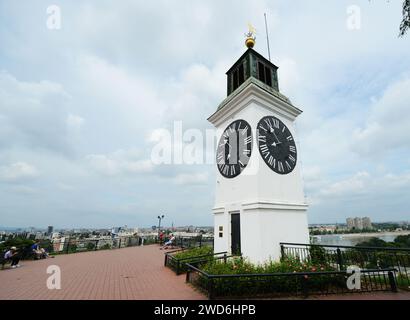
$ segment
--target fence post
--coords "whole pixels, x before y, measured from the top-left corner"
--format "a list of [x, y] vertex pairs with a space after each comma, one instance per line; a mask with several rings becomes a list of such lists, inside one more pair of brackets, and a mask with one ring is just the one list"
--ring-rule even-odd
[[191, 269], [192, 268], [188, 267], [186, 275], [186, 283], [189, 283]]
[[281, 252], [281, 260], [285, 258], [285, 254], [284, 245], [282, 244], [280, 244]]
[[199, 239], [199, 247], [202, 247], [202, 234]]
[[388, 274], [389, 282], [391, 287], [391, 291], [394, 292], [398, 292], [397, 287], [397, 285], [396, 280], [392, 271], [389, 271]]
[[227, 261], [227, 255], [225, 252], [224, 257], [224, 262], [226, 265]]
[[337, 248], [337, 262], [339, 266], [339, 270], [343, 270], [343, 261], [341, 252], [340, 248]]
[[164, 264], [165, 268], [167, 266], [168, 258], [168, 254], [165, 254]]
[[207, 278], [209, 279], [208, 286], [208, 298], [211, 300], [213, 300], [214, 296], [214, 292], [213, 279], [212, 277]]
[[304, 298], [307, 298], [309, 296], [308, 279], [306, 276], [302, 276], [301, 279], [301, 283], [302, 291]]
[[177, 260], [177, 267], [176, 270], [177, 268], [176, 273], [178, 276], [180, 273], [180, 262], [181, 261]]
[[67, 242], [66, 254], [70, 253], [69, 252], [69, 242]]
[[95, 242], [95, 246], [94, 251], [97, 251], [98, 243], [99, 240], [96, 240]]

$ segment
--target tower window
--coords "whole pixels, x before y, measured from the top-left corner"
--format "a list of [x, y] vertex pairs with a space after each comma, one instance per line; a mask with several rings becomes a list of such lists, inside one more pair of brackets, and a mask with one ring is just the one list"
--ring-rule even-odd
[[240, 85], [244, 83], [245, 80], [244, 67], [243, 63], [242, 63], [233, 71], [232, 76], [232, 84], [233, 90], [236, 90]]
[[272, 78], [271, 69], [263, 64], [262, 62], [258, 62], [258, 70], [259, 80], [260, 80], [270, 86], [272, 86]]

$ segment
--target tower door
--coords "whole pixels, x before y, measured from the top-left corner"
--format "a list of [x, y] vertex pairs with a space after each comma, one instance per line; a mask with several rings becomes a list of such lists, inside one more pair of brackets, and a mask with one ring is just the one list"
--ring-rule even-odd
[[241, 247], [240, 226], [240, 214], [238, 213], [233, 213], [235, 214], [231, 214], [231, 250], [232, 254], [237, 255], [235, 254], [240, 255], [241, 253]]

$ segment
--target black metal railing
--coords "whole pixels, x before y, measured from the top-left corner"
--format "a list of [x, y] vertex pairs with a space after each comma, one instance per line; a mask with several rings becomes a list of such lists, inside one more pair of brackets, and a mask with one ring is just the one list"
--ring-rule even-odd
[[214, 245], [214, 239], [213, 237], [193, 236], [195, 237], [187, 236], [178, 236], [175, 241], [175, 245], [181, 248], [191, 248], [196, 247], [209, 246], [213, 247]]
[[326, 264], [331, 266], [340, 271], [346, 270], [350, 266], [354, 265], [364, 269], [380, 269], [392, 268], [397, 270], [397, 280], [399, 287], [407, 289], [410, 287], [410, 248], [371, 247], [351, 246], [326, 245], [310, 244], [285, 243], [281, 243], [281, 259], [291, 258], [303, 261], [309, 261], [316, 264]]
[[170, 252], [165, 253], [165, 258], [164, 265], [175, 271], [176, 274], [178, 275], [187, 271], [187, 263], [193, 265], [197, 265], [209, 262], [209, 261], [222, 258], [226, 260], [228, 257], [226, 252], [213, 253], [201, 255], [182, 258], [178, 258], [173, 254], [184, 251], [190, 249], [181, 249], [183, 250], [178, 250]]
[[261, 274], [233, 274], [215, 275], [206, 273], [198, 267], [191, 264], [187, 264], [186, 282], [193, 284], [207, 294], [209, 299], [224, 298], [252, 298], [275, 297], [301, 296], [306, 297], [313, 295], [334, 294], [356, 293], [380, 291], [390, 291], [397, 292], [397, 287], [395, 269], [390, 268], [373, 270], [361, 270], [360, 277], [360, 289], [349, 289], [347, 285], [347, 280], [350, 275], [345, 272], [341, 271], [309, 272], [281, 273]]
[[145, 245], [155, 243], [155, 238], [144, 238], [135, 236], [133, 237], [123, 237], [107, 239], [71, 239], [68, 241], [62, 243], [53, 244], [58, 248], [53, 248], [50, 253], [59, 254], [65, 254], [82, 252], [89, 251], [116, 249]]

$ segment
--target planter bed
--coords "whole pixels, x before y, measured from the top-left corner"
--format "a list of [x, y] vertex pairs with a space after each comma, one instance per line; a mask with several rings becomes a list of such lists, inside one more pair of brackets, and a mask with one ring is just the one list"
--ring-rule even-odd
[[[226, 258], [223, 262], [219, 260], [210, 262], [201, 266], [191, 264], [187, 264], [187, 269], [186, 281], [207, 294], [210, 299], [233, 299], [238, 298], [247, 299], [301, 296], [331, 294], [354, 293], [381, 291], [397, 291], [395, 269], [389, 268], [383, 269], [361, 270], [361, 288], [353, 290], [347, 289], [347, 279], [350, 275], [343, 271], [331, 270], [327, 267], [322, 271], [311, 271], [311, 265], [300, 271], [293, 270], [289, 272], [281, 271], [287, 268], [288, 264], [282, 262], [265, 265], [265, 271], [256, 273], [255, 271], [262, 270], [263, 266], [253, 266], [248, 263], [230, 259], [226, 262]], [[267, 273], [266, 271], [278, 269], [280, 272]]]

